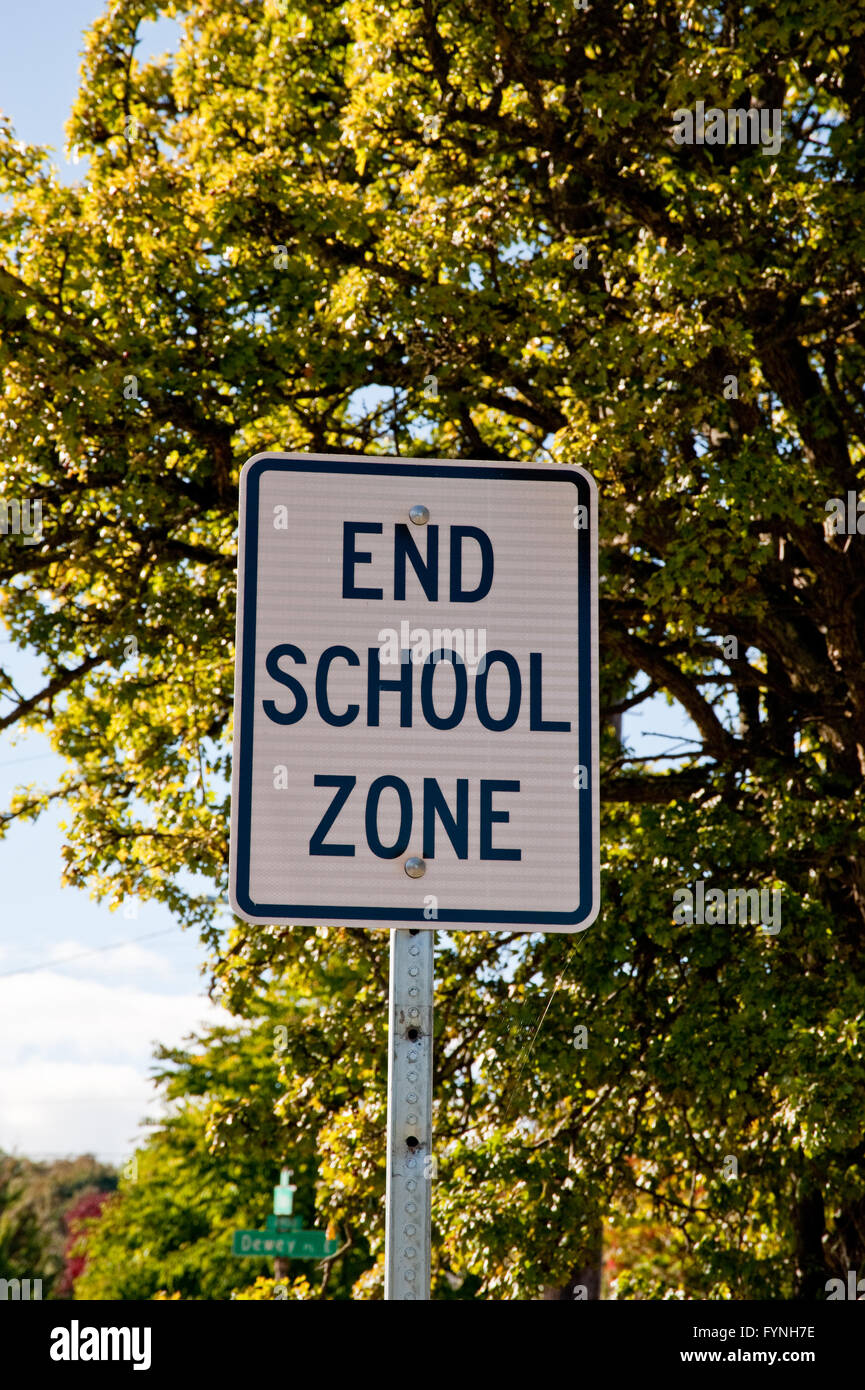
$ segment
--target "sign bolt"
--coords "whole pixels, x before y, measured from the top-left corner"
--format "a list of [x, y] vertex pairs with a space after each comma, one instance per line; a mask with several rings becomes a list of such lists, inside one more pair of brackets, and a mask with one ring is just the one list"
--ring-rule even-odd
[[419, 504], [411, 507], [409, 511], [409, 519], [416, 525], [425, 525], [429, 520], [430, 513], [426, 506]]
[[426, 862], [421, 858], [413, 856], [405, 861], [404, 868], [405, 872], [409, 877], [416, 878], [422, 877], [426, 871]]

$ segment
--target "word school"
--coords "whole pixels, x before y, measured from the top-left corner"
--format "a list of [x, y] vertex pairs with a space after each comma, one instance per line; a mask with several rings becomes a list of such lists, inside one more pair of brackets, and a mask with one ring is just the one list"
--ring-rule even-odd
[[763, 154], [777, 154], [780, 149], [782, 134], [782, 111], [755, 108], [723, 110], [712, 106], [706, 111], [704, 102], [699, 100], [694, 112], [682, 107], [674, 111], [673, 139], [676, 144], [723, 145], [730, 143], [749, 146], [761, 142]]
[[[441, 730], [454, 729], [462, 722], [469, 705], [469, 682], [466, 665], [459, 653], [448, 649], [433, 651], [422, 664], [418, 712], [412, 661], [401, 663], [398, 679], [383, 679], [380, 648], [370, 647], [366, 654], [367, 671], [358, 684], [357, 695], [365, 694], [365, 726], [380, 727], [382, 694], [399, 695], [399, 727], [411, 728], [417, 712], [430, 727]], [[523, 670], [516, 656], [498, 648], [485, 654], [472, 680], [472, 702], [478, 722], [483, 728], [496, 732], [506, 731], [516, 724], [523, 708]], [[310, 695], [300, 680], [280, 664], [288, 660], [301, 667], [307, 664], [306, 652], [291, 643], [280, 643], [267, 653], [265, 667], [269, 677], [291, 693], [293, 704], [285, 709], [274, 698], [261, 701], [265, 716], [277, 725], [290, 726], [302, 720], [310, 709]], [[361, 714], [360, 703], [349, 702], [343, 710], [333, 709], [328, 687], [331, 668], [337, 659], [350, 667], [361, 667], [361, 658], [352, 648], [339, 644], [327, 647], [317, 659], [314, 680], [310, 681], [314, 706], [323, 723], [339, 728], [355, 722]], [[572, 723], [543, 718], [543, 658], [540, 652], [529, 653], [528, 690], [528, 715], [530, 732], [569, 732]], [[508, 698], [505, 707], [498, 714], [492, 710], [488, 687], [495, 668], [500, 667]], [[450, 709], [443, 709], [443, 696], [434, 697], [436, 676], [444, 665], [452, 670]]]

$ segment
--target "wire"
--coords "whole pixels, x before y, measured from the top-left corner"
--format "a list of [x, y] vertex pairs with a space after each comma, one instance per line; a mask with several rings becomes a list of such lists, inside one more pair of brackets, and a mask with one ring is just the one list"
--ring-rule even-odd
[[4, 767], [18, 764], [30, 761], [46, 759], [47, 758], [54, 758], [62, 756], [52, 752], [39, 755], [32, 755], [22, 758], [0, 762], [0, 767]]
[[169, 927], [128, 940], [89, 949], [71, 956], [59, 958], [43, 963], [0, 972], [0, 978], [9, 977], [15, 975], [49, 969], [95, 954], [121, 948], [127, 945], [160, 937], [174, 932], [177, 928]]
[[507, 1119], [511, 1105], [527, 1062], [529, 1054], [537, 1038], [544, 1021], [567, 971], [575, 951], [583, 939], [583, 933], [580, 933], [571, 949], [538, 1022], [534, 1032], [523, 1052], [517, 1077], [511, 1088], [507, 1106], [505, 1110], [503, 1124]]

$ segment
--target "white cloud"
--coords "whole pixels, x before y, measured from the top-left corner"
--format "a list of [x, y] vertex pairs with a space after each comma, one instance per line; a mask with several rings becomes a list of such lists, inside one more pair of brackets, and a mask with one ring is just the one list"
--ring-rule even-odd
[[0, 1066], [21, 1064], [36, 1057], [57, 1060], [147, 1063], [155, 1040], [175, 1045], [192, 1028], [229, 1019], [227, 1014], [201, 995], [157, 993], [43, 970], [0, 979]]
[[145, 1115], [155, 1116], [162, 1112], [153, 1085], [141, 1071], [130, 1065], [90, 1064], [35, 1060], [22, 1065], [0, 1067], [0, 1148], [30, 1156], [59, 1156], [90, 1152], [117, 1165], [133, 1151], [139, 1123]]
[[149, 972], [162, 975], [169, 975], [174, 968], [167, 956], [131, 943], [100, 951], [74, 940], [64, 940], [53, 945], [50, 949], [48, 959], [58, 965], [67, 964], [88, 973], [111, 974], [124, 974], [130, 972]]
[[156, 993], [43, 970], [0, 980], [0, 1148], [33, 1155], [93, 1152], [114, 1162], [131, 1152], [137, 1127], [143, 1116], [161, 1113], [158, 1095], [149, 1076], [154, 1041], [176, 1046], [191, 1031], [229, 1020], [231, 1016], [201, 995]]

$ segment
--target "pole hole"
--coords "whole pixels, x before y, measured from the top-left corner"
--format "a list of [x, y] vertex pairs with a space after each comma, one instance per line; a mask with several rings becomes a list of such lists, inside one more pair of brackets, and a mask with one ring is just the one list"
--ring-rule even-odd
[[411, 1135], [406, 1138], [406, 1143], [408, 1147], [413, 1149], [418, 1147], [420, 1142], [416, 1136]]
[[409, 1041], [416, 1041], [420, 1036], [418, 1028], [413, 1027], [409, 1027], [406, 1035]]

